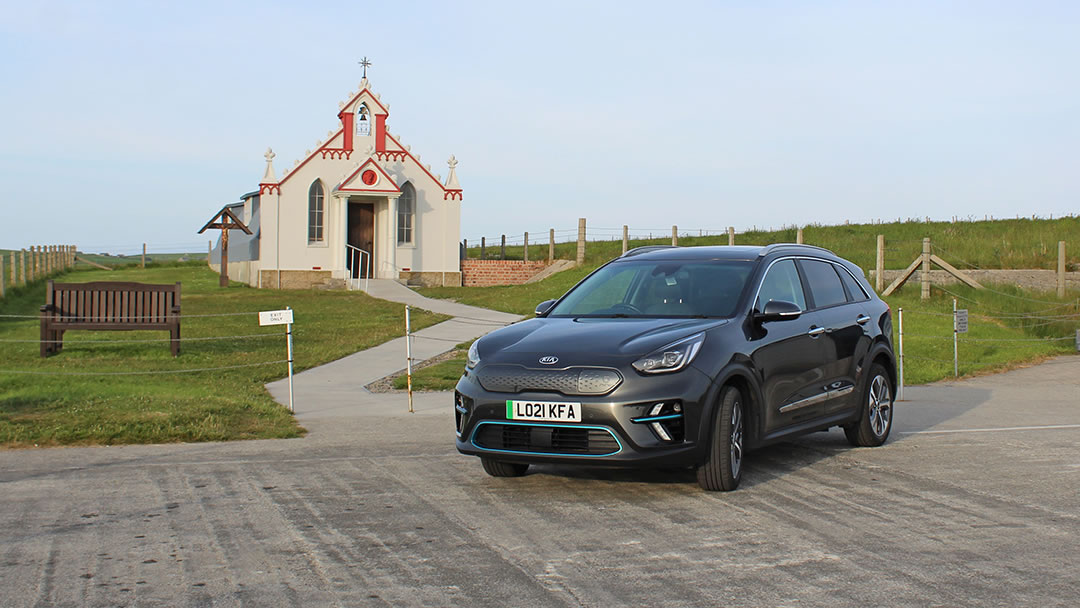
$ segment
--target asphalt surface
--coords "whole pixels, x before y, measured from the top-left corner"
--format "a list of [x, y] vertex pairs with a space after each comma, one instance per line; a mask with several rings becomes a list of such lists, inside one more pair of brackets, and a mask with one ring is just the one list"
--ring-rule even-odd
[[908, 388], [890, 441], [881, 448], [850, 449], [836, 430], [749, 454], [742, 486], [733, 493], [704, 493], [689, 471], [628, 472], [540, 467], [521, 480], [486, 477], [477, 459], [455, 453], [451, 404], [446, 393], [419, 396], [420, 414], [399, 413], [400, 402], [364, 413], [305, 420], [311, 434], [304, 439], [207, 444], [1, 451], [0, 465], [0, 606], [942, 606], [1075, 606], [1080, 599], [1080, 357], [1067, 357], [1028, 369], [950, 384]]

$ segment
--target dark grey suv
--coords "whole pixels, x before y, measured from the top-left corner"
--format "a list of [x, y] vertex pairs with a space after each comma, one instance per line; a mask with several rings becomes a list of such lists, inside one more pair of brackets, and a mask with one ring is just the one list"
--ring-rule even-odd
[[606, 466], [696, 467], [699, 483], [707, 490], [733, 490], [740, 483], [744, 454], [757, 446], [840, 425], [854, 446], [877, 446], [886, 441], [892, 425], [895, 372], [890, 309], [874, 293], [858, 267], [821, 247], [780, 244], [763, 247], [648, 247], [632, 250], [596, 270], [559, 299], [538, 305], [537, 317], [496, 331], [474, 342], [455, 394], [457, 448], [461, 453], [479, 456], [488, 474], [507, 477], [524, 475], [530, 463]]

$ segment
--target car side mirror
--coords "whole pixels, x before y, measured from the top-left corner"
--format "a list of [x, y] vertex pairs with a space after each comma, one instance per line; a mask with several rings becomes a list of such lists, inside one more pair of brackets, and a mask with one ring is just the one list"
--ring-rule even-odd
[[536, 316], [542, 315], [548, 311], [557, 300], [551, 299], [552, 300], [547, 300], [540, 303], [536, 306], [535, 311]]
[[759, 322], [790, 320], [796, 319], [800, 316], [802, 311], [799, 306], [791, 302], [779, 300], [771, 300], [765, 304], [763, 311], [756, 312], [754, 316], [755, 320]]

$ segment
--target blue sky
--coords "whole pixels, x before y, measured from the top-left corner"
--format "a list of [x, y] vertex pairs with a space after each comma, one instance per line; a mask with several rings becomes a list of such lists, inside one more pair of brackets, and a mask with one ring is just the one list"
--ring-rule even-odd
[[5, 119], [0, 138], [0, 247], [15, 248], [41, 243], [74, 243], [89, 251], [131, 252], [147, 242], [152, 250], [200, 250], [207, 241], [195, 231], [222, 205], [255, 188], [264, 168], [263, 151], [273, 146], [278, 174], [336, 125], [337, 103], [358, 86], [361, 56], [371, 57], [370, 81], [391, 107], [390, 128], [445, 177], [447, 156], [455, 153], [464, 194], [462, 238], [574, 228], [582, 215], [595, 227], [645, 230], [745, 228], [910, 217], [1057, 216], [1080, 211], [1080, 36], [1080, 4], [1069, 2], [553, 2], [308, 2], [63, 2], [4, 2], [0, 9], [0, 110]]

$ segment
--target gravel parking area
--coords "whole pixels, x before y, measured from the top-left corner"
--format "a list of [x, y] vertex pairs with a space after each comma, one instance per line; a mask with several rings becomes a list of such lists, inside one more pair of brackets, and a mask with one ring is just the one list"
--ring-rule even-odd
[[837, 429], [751, 453], [740, 490], [728, 494], [702, 493], [690, 471], [631, 472], [540, 467], [523, 479], [487, 478], [477, 460], [454, 451], [450, 398], [445, 394], [418, 395], [418, 415], [399, 414], [389, 407], [324, 420], [304, 419], [311, 435], [304, 439], [208, 444], [0, 451], [0, 606], [807, 606], [1073, 606], [1080, 595], [1080, 505], [1080, 357], [1068, 357], [1005, 374], [906, 390], [891, 440], [882, 448], [851, 449]]

